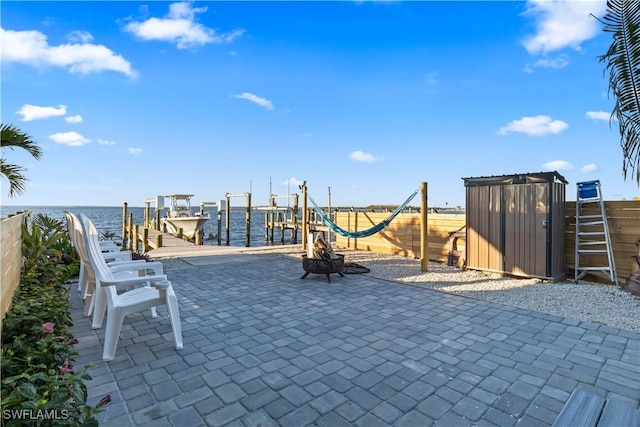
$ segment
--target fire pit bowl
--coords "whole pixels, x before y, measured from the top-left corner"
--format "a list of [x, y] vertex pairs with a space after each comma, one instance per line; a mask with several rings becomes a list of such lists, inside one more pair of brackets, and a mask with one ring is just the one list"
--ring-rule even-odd
[[325, 274], [329, 283], [331, 282], [330, 278], [330, 274], [337, 273], [344, 278], [343, 269], [344, 271], [344, 255], [340, 254], [336, 254], [337, 258], [328, 260], [316, 258], [309, 258], [305, 253], [302, 257], [303, 268], [305, 272], [301, 279], [303, 279], [307, 277], [309, 273], [320, 274]]

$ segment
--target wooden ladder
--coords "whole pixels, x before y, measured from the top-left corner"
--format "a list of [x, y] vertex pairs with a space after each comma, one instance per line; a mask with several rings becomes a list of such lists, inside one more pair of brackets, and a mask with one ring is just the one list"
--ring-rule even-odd
[[[575, 242], [575, 279], [576, 283], [589, 272], [597, 272], [605, 274], [617, 286], [618, 284], [605, 206], [602, 196], [599, 180], [577, 183]], [[606, 254], [608, 265], [595, 266], [591, 265], [584, 265], [581, 261], [581, 255], [591, 255]], [[591, 204], [597, 204], [599, 213], [584, 214], [584, 208]]]

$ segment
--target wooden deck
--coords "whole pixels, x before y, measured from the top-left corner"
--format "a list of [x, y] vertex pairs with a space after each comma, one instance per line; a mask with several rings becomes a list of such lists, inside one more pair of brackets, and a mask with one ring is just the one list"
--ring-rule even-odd
[[[153, 259], [183, 257], [189, 257], [215, 255], [238, 253], [248, 249], [247, 247], [229, 246], [224, 245], [220, 246], [216, 245], [198, 245], [183, 239], [178, 238], [171, 234], [163, 233], [153, 230], [149, 230], [148, 241], [148, 250], [144, 253]], [[162, 247], [156, 247], [156, 235], [162, 235]], [[139, 239], [142, 240], [143, 236], [139, 234]]]

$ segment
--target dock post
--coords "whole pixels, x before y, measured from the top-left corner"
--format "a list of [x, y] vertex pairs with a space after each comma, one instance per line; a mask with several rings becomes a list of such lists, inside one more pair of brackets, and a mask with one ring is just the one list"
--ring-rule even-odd
[[231, 209], [230, 202], [230, 196], [228, 192], [226, 195], [226, 200], [225, 221], [226, 242], [226, 246], [230, 246], [230, 213]]
[[149, 228], [147, 227], [146, 226], [143, 230], [142, 250], [143, 253], [146, 253], [148, 251], [149, 247], [148, 243], [149, 233]]
[[246, 206], [246, 247], [250, 247], [250, 239], [251, 217], [251, 193], [247, 193]]
[[176, 237], [180, 238], [181, 240], [183, 237], [183, 228], [178, 228]]
[[133, 213], [129, 213], [128, 226], [128, 232], [129, 242], [128, 246], [129, 250], [133, 250], [133, 243], [134, 239], [133, 234]]
[[157, 234], [156, 237], [156, 248], [158, 248], [162, 247], [162, 234]]
[[149, 227], [151, 221], [150, 216], [150, 202], [145, 202], [144, 218], [143, 223], [143, 227]]
[[219, 206], [217, 213], [217, 242], [218, 246], [221, 246], [221, 228], [222, 220], [221, 222], [222, 213], [221, 209]]
[[139, 228], [140, 226], [136, 224], [134, 226], [133, 241], [133, 252], [138, 253], [139, 253], [139, 249], [138, 245], [139, 239]]
[[294, 194], [294, 198], [292, 216], [292, 222], [293, 226], [291, 239], [293, 244], [297, 244], [298, 224], [298, 218], [297, 218], [299, 207], [299, 198], [298, 194]]
[[307, 205], [307, 191], [306, 182], [305, 180], [301, 186], [303, 196], [302, 219], [303, 224], [302, 225], [303, 229], [302, 236], [302, 246], [305, 251], [307, 250], [307, 242], [309, 230], [309, 219]]
[[195, 245], [203, 245], [203, 236], [201, 231], [198, 231], [195, 235]]
[[420, 213], [421, 223], [421, 272], [429, 272], [428, 257], [428, 213], [427, 182], [422, 182], [420, 186], [421, 198], [421, 209]]
[[127, 226], [126, 228], [127, 220], [127, 202], [124, 202], [123, 206], [122, 215], [122, 246], [126, 248], [127, 230]]

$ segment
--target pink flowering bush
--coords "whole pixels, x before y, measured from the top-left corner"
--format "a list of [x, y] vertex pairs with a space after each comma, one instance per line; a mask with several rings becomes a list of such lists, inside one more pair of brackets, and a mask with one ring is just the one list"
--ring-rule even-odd
[[[71, 320], [69, 312], [71, 305], [68, 299], [69, 289], [56, 283], [64, 283], [69, 277], [70, 270], [57, 262], [57, 258], [51, 256], [51, 252], [44, 251], [43, 259], [25, 261], [26, 266], [38, 266], [27, 274], [23, 271], [21, 283], [13, 298], [13, 304], [2, 323], [2, 343], [0, 361], [2, 426], [97, 426], [96, 414], [111, 400], [108, 396], [93, 406], [87, 404], [87, 389], [84, 381], [92, 379], [86, 372], [92, 366], [78, 367], [74, 365], [74, 357], [78, 354], [73, 346], [79, 342], [70, 333]], [[39, 271], [47, 272], [41, 276], [32, 273]], [[51, 282], [54, 277], [63, 281]], [[57, 242], [58, 247], [64, 246]]]

